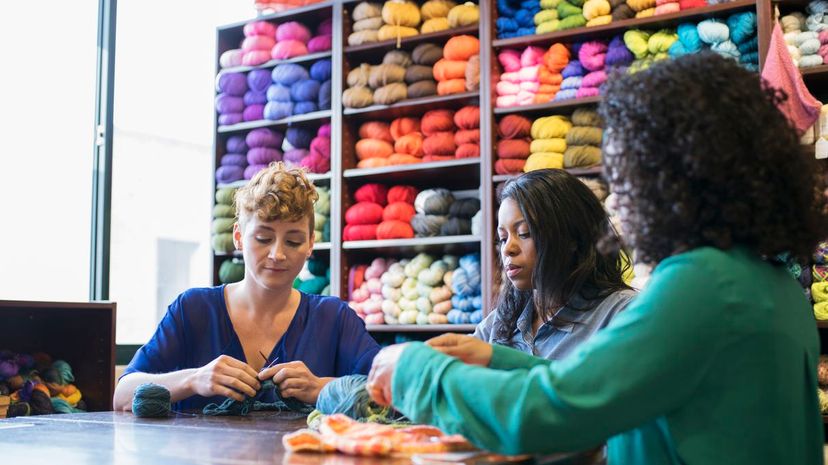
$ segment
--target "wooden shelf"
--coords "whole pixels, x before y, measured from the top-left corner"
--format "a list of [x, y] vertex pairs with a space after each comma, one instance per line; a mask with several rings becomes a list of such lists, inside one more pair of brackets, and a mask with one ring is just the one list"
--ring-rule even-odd
[[296, 57], [284, 60], [272, 60], [260, 65], [254, 66], [240, 66], [220, 69], [220, 73], [229, 73], [246, 72], [257, 69], [267, 69], [275, 67], [282, 64], [296, 63], [300, 63], [333, 57], [331, 51], [325, 51]]
[[[311, 181], [315, 183], [326, 183], [330, 182], [331, 178], [331, 173], [329, 172], [321, 174], [313, 173], [306, 173], [306, 177]], [[243, 187], [247, 184], [249, 180], [241, 180], [230, 183], [220, 183], [216, 185], [216, 189], [229, 188], [239, 188]]]
[[404, 100], [390, 105], [373, 105], [362, 108], [344, 108], [342, 112], [344, 116], [353, 116], [358, 115], [366, 119], [392, 119], [400, 116], [419, 115], [433, 108], [458, 108], [471, 103], [478, 104], [479, 92], [466, 92], [441, 96], [431, 96]]
[[249, 130], [258, 128], [284, 126], [302, 122], [308, 122], [327, 119], [331, 118], [332, 112], [329, 110], [323, 110], [299, 115], [295, 115], [290, 117], [278, 120], [262, 120], [240, 123], [234, 125], [218, 126], [217, 133], [229, 133]]
[[492, 44], [494, 48], [518, 47], [531, 45], [550, 44], [557, 42], [573, 42], [595, 37], [595, 38], [612, 36], [629, 29], [643, 28], [648, 29], [658, 29], [673, 26], [684, 22], [701, 20], [712, 17], [717, 17], [741, 11], [756, 10], [756, 2], [752, 0], [736, 0], [731, 2], [713, 5], [667, 14], [643, 18], [636, 18], [616, 21], [600, 26], [576, 28], [537, 35], [530, 35], [505, 39], [494, 40]]
[[343, 178], [367, 182], [397, 183], [414, 183], [420, 185], [440, 181], [444, 183], [446, 179], [452, 179], [452, 185], [461, 188], [470, 188], [479, 186], [480, 172], [480, 158], [468, 158], [454, 160], [390, 166], [374, 168], [350, 169], [344, 170]]
[[331, 0], [300, 7], [265, 15], [258, 16], [249, 20], [241, 21], [224, 25], [217, 28], [220, 31], [226, 31], [237, 28], [241, 29], [248, 23], [256, 21], [275, 21], [287, 19], [294, 21], [300, 21], [303, 19], [315, 19], [326, 9], [331, 9], [336, 0]]
[[[600, 165], [598, 166], [583, 168], [576, 168], [566, 169], [564, 170], [575, 176], [600, 176], [602, 173], [602, 168]], [[508, 174], [506, 175], [495, 175], [491, 178], [493, 183], [497, 183], [510, 180], [515, 178], [519, 176], [519, 174]]]
[[515, 113], [548, 113], [552, 114], [559, 112], [572, 110], [578, 107], [589, 105], [597, 104], [603, 99], [600, 96], [590, 97], [549, 102], [531, 105], [510, 107], [495, 107], [493, 112], [497, 115], [503, 115]]
[[379, 254], [386, 256], [399, 255], [409, 255], [422, 252], [433, 253], [445, 253], [462, 254], [480, 251], [481, 237], [476, 235], [459, 235], [457, 236], [446, 236], [405, 239], [352, 241], [344, 241], [341, 248], [346, 252], [371, 256]]
[[[445, 42], [451, 37], [459, 35], [478, 35], [479, 25], [474, 25], [428, 33], [400, 38], [400, 48], [425, 42]], [[374, 42], [353, 46], [346, 46], [344, 49], [344, 55], [363, 55], [379, 56], [388, 50], [398, 48], [396, 39]]]
[[377, 333], [438, 333], [451, 332], [470, 333], [474, 332], [476, 325], [470, 324], [449, 324], [427, 325], [399, 325], [366, 325], [367, 331]]

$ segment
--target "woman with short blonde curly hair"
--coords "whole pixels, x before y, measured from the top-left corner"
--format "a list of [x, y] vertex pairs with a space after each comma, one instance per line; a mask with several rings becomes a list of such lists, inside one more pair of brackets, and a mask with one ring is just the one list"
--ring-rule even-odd
[[[116, 410], [130, 410], [135, 387], [149, 381], [169, 388], [175, 410], [201, 409], [210, 402], [221, 403], [223, 396], [239, 400], [249, 396], [265, 402], [292, 398], [299, 402], [288, 402], [289, 406], [302, 408], [301, 403], [314, 405], [321, 389], [335, 377], [353, 374], [366, 374], [379, 347], [366, 331], [362, 321], [341, 299], [307, 294], [292, 288], [294, 281], [314, 249], [314, 202], [319, 198], [315, 188], [301, 169], [289, 168], [279, 161], [261, 171], [235, 194], [237, 220], [233, 229], [234, 245], [243, 253], [246, 274], [241, 282], [209, 288], [196, 288], [185, 291], [169, 307], [154, 336], [136, 354], [116, 388], [114, 406]], [[260, 392], [264, 380], [272, 380], [278, 389]]]

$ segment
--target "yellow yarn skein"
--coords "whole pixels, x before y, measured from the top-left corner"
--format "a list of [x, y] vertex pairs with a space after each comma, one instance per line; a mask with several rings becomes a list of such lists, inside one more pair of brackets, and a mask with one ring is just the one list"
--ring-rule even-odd
[[814, 314], [816, 319], [823, 321], [828, 320], [828, 302], [819, 302], [814, 305]]
[[814, 302], [819, 303], [824, 302], [828, 302], [828, 282], [822, 281], [824, 282], [816, 282], [812, 283], [811, 288], [811, 292]]
[[541, 169], [563, 169], [563, 154], [550, 152], [542, 152], [540, 153], [532, 153], [527, 159], [524, 168], [524, 172], [528, 172]]
[[586, 22], [586, 27], [592, 27], [604, 25], [612, 23], [612, 15], [603, 15], [594, 18]]
[[393, 0], [389, 0], [383, 5], [382, 12], [382, 17], [386, 24], [394, 26], [417, 27], [421, 21], [420, 10], [415, 3]]
[[641, 59], [648, 55], [648, 41], [650, 36], [648, 32], [636, 29], [634, 30], [629, 30], [624, 33], [623, 39], [625, 44], [637, 59]]
[[636, 13], [635, 18], [644, 18], [651, 17], [655, 15], [656, 8], [652, 7], [638, 12]]
[[424, 34], [428, 33], [441, 31], [449, 29], [450, 25], [448, 19], [444, 17], [440, 17], [436, 18], [432, 18], [425, 21], [420, 28], [420, 33]]
[[656, 0], [626, 0], [627, 5], [633, 10], [637, 12], [643, 11], [652, 8], [654, 9], [656, 5]]
[[427, 0], [420, 8], [422, 18], [426, 20], [436, 18], [446, 18], [450, 10], [456, 6], [456, 3], [450, 0]]
[[611, 11], [611, 7], [610, 3], [606, 0], [587, 0], [583, 6], [583, 16], [588, 20], [590, 20], [600, 16], [609, 15]]
[[538, 26], [546, 22], [552, 21], [558, 19], [558, 15], [557, 10], [542, 10], [534, 15], [534, 22], [536, 26]]
[[473, 25], [479, 23], [479, 9], [477, 5], [471, 2], [467, 2], [463, 4], [456, 6], [449, 11], [447, 18], [451, 27], [461, 27]]
[[547, 139], [536, 139], [531, 142], [530, 147], [530, 153], [552, 152], [563, 153], [567, 150], [567, 144], [565, 138], [549, 138]]
[[560, 20], [555, 19], [550, 21], [544, 22], [536, 26], [536, 34], [543, 34], [555, 31], [559, 29]]
[[562, 0], [541, 0], [540, 3], [540, 7], [543, 9], [556, 9], [558, 4]]
[[571, 122], [566, 117], [557, 115], [539, 118], [533, 122], [530, 133], [533, 139], [543, 139], [564, 138], [572, 126]]
[[662, 29], [651, 36], [648, 40], [648, 49], [650, 53], [655, 55], [661, 53], [666, 53], [669, 49], [678, 39], [678, 35], [674, 30], [666, 29]]
[[377, 34], [380, 41], [390, 40], [395, 38], [400, 39], [404, 37], [414, 36], [419, 34], [419, 30], [413, 27], [389, 25], [386, 24], [380, 28]]

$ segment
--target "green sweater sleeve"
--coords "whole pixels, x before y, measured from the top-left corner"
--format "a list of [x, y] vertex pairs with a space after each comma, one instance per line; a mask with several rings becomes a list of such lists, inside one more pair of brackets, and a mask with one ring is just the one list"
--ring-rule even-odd
[[433, 424], [448, 432], [462, 434], [480, 447], [504, 453], [542, 453], [591, 447], [618, 433], [623, 432], [674, 409], [689, 397], [708, 369], [711, 361], [724, 343], [723, 335], [727, 330], [725, 303], [720, 297], [723, 285], [698, 257], [688, 254], [665, 260], [653, 275], [647, 289], [613, 320], [611, 324], [562, 361], [546, 362], [502, 348], [495, 349], [492, 362], [493, 368], [514, 368], [507, 371], [466, 365], [419, 343], [412, 344], [404, 350], [392, 380], [393, 404], [413, 421]]
[[548, 366], [551, 362], [545, 358], [536, 357], [508, 347], [497, 344], [493, 346], [493, 352], [489, 367], [498, 370], [508, 370], [524, 368], [529, 368], [541, 365]]

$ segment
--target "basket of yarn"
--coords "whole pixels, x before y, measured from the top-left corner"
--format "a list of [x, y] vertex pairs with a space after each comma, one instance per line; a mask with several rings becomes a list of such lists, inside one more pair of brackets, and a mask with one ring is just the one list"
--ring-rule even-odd
[[87, 411], [86, 405], [81, 392], [75, 384], [76, 380], [71, 367], [66, 361], [53, 359], [47, 354], [41, 352], [32, 354], [16, 353], [3, 349], [0, 353], [0, 418], [61, 413], [75, 413]]

